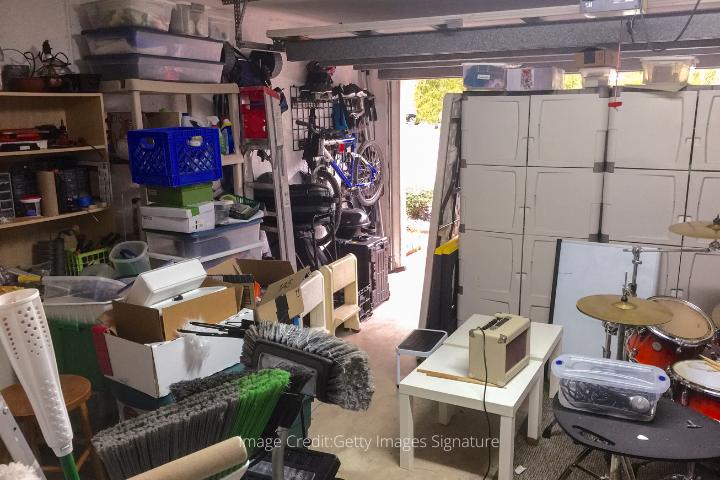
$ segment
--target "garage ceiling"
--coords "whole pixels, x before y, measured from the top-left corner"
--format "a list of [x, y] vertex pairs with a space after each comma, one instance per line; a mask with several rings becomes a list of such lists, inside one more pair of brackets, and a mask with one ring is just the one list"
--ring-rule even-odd
[[[378, 69], [382, 78], [421, 78], [459, 75], [461, 63], [484, 61], [562, 66], [569, 71], [574, 70], [573, 53], [588, 47], [601, 46], [615, 48], [622, 43], [623, 68], [637, 69], [639, 57], [676, 54], [701, 55], [701, 67], [720, 67], [720, 0], [703, 0], [687, 29], [683, 29], [697, 0], [649, 0], [648, 14], [634, 19], [633, 34], [628, 33], [627, 18], [612, 17], [590, 20], [580, 15], [577, 2], [570, 0], [490, 0], [484, 1], [370, 0], [351, 2], [323, 0], [257, 0], [252, 4], [264, 9], [297, 9], [315, 17], [326, 16], [336, 20], [314, 27], [293, 28], [268, 31], [268, 36], [285, 46], [289, 61], [317, 60], [328, 65], [352, 65], [357, 69]], [[680, 31], [685, 31], [680, 41], [675, 41]]]
[[481, 12], [567, 5], [574, 3], [566, 0], [379, 0], [255, 0], [252, 5], [268, 10], [300, 15], [304, 15], [322, 19], [330, 23], [341, 23], [404, 19], [408, 18], [419, 17], [449, 15], [460, 15]]

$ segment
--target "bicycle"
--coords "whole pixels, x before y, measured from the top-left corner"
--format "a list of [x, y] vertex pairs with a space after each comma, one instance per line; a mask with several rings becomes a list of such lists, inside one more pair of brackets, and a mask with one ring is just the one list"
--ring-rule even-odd
[[[385, 170], [384, 161], [375, 142], [365, 142], [357, 152], [357, 137], [353, 134], [347, 134], [331, 129], [319, 129], [311, 122], [305, 122], [297, 120], [296, 124], [307, 128], [309, 133], [308, 142], [314, 142], [313, 136], [317, 136], [317, 151], [305, 157], [310, 173], [312, 182], [327, 184], [339, 204], [343, 201], [346, 192], [350, 192], [359, 203], [364, 206], [371, 206], [375, 204], [383, 192], [383, 174]], [[360, 151], [370, 152], [370, 161]], [[339, 220], [339, 208], [337, 208], [337, 214]]]

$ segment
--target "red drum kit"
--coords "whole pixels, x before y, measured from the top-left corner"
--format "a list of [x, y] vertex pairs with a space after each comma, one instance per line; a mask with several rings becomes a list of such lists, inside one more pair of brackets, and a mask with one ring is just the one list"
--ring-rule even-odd
[[655, 253], [696, 251], [703, 252], [716, 252], [720, 250], [720, 215], [713, 222], [690, 222], [672, 225], [669, 230], [679, 235], [712, 240], [708, 248], [699, 249], [685, 248], [650, 248], [634, 247], [626, 251], [633, 252], [633, 281], [624, 288], [622, 296], [598, 295], [579, 299], [577, 306], [580, 311], [605, 323], [606, 335], [605, 357], [609, 357], [610, 335], [618, 334], [618, 358], [659, 367], [667, 372], [673, 383], [671, 390], [673, 400], [720, 422], [720, 314], [719, 304], [709, 316], [693, 303], [675, 297], [657, 296], [645, 300], [637, 298], [637, 271], [642, 251]]

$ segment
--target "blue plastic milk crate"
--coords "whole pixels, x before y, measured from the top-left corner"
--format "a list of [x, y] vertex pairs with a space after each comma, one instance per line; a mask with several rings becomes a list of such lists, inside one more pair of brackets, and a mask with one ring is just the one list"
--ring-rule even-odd
[[175, 127], [173, 128], [161, 128], [128, 131], [128, 141], [130, 156], [130, 166], [133, 182], [140, 184], [170, 187], [177, 187], [215, 180], [222, 177], [222, 169], [218, 129], [209, 128]]

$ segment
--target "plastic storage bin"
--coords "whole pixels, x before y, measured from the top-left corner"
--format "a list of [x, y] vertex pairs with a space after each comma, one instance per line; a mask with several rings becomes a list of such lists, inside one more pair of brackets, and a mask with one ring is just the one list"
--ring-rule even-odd
[[216, 40], [227, 41], [235, 45], [235, 26], [233, 16], [229, 15], [225, 17], [216, 15], [208, 14], [208, 29], [209, 37]]
[[691, 73], [697, 63], [696, 57], [692, 56], [671, 56], [667, 57], [653, 57], [641, 58], [641, 62], [643, 67], [643, 72], [644, 83], [648, 84], [663, 83], [669, 83], [684, 84], [688, 82]]
[[463, 64], [463, 72], [464, 86], [469, 90], [504, 90], [506, 85], [506, 66], [503, 64]]
[[224, 63], [220, 62], [212, 62], [197, 60], [189, 60], [172, 57], [135, 54], [127, 54], [125, 55], [104, 55], [87, 57], [86, 59], [92, 72], [103, 76], [103, 80], [114, 80], [135, 79], [204, 83], [220, 83]]
[[509, 91], [536, 91], [559, 90], [563, 89], [564, 70], [556, 67], [524, 67], [520, 68], [511, 68], [506, 71], [507, 78], [506, 83], [506, 89]]
[[[116, 244], [110, 252], [110, 260], [115, 268], [121, 276], [135, 276], [150, 269], [150, 264], [148, 256], [148, 243], [141, 241], [127, 241]], [[136, 255], [132, 258], [124, 258], [122, 251], [126, 250]]]
[[190, 35], [201, 37], [208, 37], [208, 32], [209, 24], [207, 11], [204, 5], [196, 3], [178, 3], [174, 8], [172, 12], [170, 26], [170, 31], [177, 34]]
[[96, 265], [109, 263], [109, 248], [103, 248], [83, 253], [67, 252], [66, 265], [67, 272], [71, 275], [80, 275], [85, 268]]
[[176, 187], [165, 187], [151, 186], [146, 189], [149, 203], [158, 203], [174, 207], [186, 207], [202, 203], [213, 201], [213, 197], [212, 182]]
[[80, 5], [92, 29], [126, 26], [148, 27], [168, 32], [174, 3], [163, 0], [98, 0]]
[[206, 257], [217, 255], [227, 251], [241, 248], [259, 242], [261, 219], [251, 221], [220, 226], [212, 230], [188, 234], [164, 232], [160, 231], [146, 231], [147, 239], [151, 252], [166, 255], [185, 258]]
[[86, 31], [82, 32], [92, 56], [107, 55], [142, 54], [218, 62], [221, 57], [223, 45], [220, 41], [184, 35], [176, 35], [147, 28], [133, 27], [116, 28]]
[[70, 374], [83, 376], [91, 382], [93, 391], [104, 391], [108, 388], [105, 383], [105, 378], [100, 369], [92, 333], [92, 325], [65, 321], [54, 318], [48, 313], [48, 323], [59, 374]]
[[592, 358], [573, 355], [561, 355], [552, 364], [552, 372], [560, 381], [559, 400], [564, 407], [610, 416], [634, 420], [649, 421], [654, 418], [658, 401], [670, 386], [670, 380], [667, 374], [658, 367], [614, 360]]
[[174, 127], [153, 129], [133, 130], [128, 132], [128, 141], [132, 179], [134, 183], [166, 187], [177, 187], [212, 181], [222, 177], [222, 169], [219, 139], [217, 129], [207, 128]]
[[578, 72], [582, 75], [583, 88], [590, 88], [602, 86], [614, 86], [617, 80], [617, 72], [615, 68], [607, 67], [589, 67], [585, 68], [580, 68]]
[[58, 319], [63, 321], [90, 324], [97, 324], [100, 316], [106, 311], [112, 309], [112, 301], [123, 295], [121, 291], [126, 285], [122, 282], [101, 277], [89, 276], [66, 277], [60, 276], [44, 276], [42, 282], [44, 286], [43, 304], [48, 318]]

